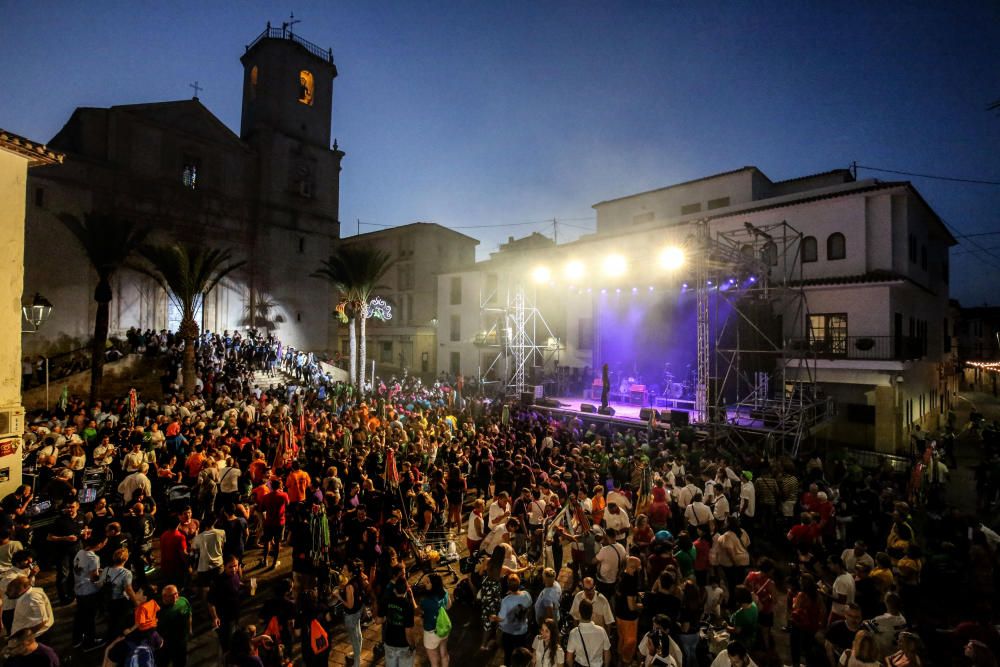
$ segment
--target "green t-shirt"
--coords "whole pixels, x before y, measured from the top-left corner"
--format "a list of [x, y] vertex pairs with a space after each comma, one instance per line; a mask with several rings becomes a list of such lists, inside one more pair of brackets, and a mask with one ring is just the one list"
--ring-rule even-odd
[[688, 550], [686, 551], [678, 549], [674, 552], [674, 556], [677, 561], [681, 571], [682, 576], [686, 578], [692, 574], [694, 570], [694, 564], [696, 556], [696, 550], [693, 546]]
[[736, 636], [732, 639], [737, 639], [743, 642], [748, 647], [753, 645], [757, 636], [758, 622], [758, 609], [756, 603], [751, 603], [748, 607], [739, 609], [730, 616], [730, 623], [736, 630]]
[[190, 602], [184, 597], [178, 597], [177, 601], [171, 606], [162, 606], [157, 613], [157, 631], [167, 643], [174, 642], [186, 642], [189, 636], [191, 609]]

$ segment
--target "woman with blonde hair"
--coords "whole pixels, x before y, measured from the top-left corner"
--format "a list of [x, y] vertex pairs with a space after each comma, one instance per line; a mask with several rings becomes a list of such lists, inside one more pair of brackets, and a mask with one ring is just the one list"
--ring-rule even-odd
[[846, 651], [841, 655], [839, 663], [841, 667], [881, 667], [882, 663], [879, 658], [877, 646], [873, 634], [866, 630], [859, 630], [856, 634], [851, 648]]

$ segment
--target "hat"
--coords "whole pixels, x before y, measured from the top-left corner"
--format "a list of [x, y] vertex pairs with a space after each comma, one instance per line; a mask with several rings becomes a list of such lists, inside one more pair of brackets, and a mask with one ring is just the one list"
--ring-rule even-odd
[[752, 481], [753, 479], [753, 474], [751, 471], [745, 470], [741, 472], [744, 478], [745, 477], [747, 481]]
[[671, 532], [667, 530], [659, 530], [655, 535], [655, 541], [661, 542], [670, 541], [674, 538]]

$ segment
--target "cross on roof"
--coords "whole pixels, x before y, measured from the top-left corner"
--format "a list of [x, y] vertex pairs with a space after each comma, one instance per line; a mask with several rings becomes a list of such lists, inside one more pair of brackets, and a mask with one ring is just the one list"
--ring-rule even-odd
[[193, 99], [198, 100], [198, 96], [200, 91], [204, 88], [200, 86], [198, 81], [193, 82], [195, 83], [189, 85], [195, 92]]

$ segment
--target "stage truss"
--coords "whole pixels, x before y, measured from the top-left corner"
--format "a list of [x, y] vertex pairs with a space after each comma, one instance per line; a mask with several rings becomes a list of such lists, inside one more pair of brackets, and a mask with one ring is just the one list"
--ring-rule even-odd
[[506, 287], [503, 302], [499, 299], [501, 290], [499, 286], [481, 291], [480, 308], [483, 332], [476, 336], [475, 343], [479, 349], [491, 351], [489, 362], [485, 368], [479, 366], [480, 386], [498, 385], [506, 396], [519, 396], [524, 392], [533, 391], [535, 386], [530, 383], [531, 370], [534, 366], [545, 367], [550, 361], [557, 360], [563, 346], [535, 304], [535, 291], [519, 280], [511, 278]]
[[800, 250], [803, 235], [786, 222], [757, 227], [746, 222], [742, 228], [711, 233], [708, 222], [702, 221], [688, 243], [695, 260], [697, 311], [697, 355], [696, 420], [706, 424], [714, 441], [730, 441], [736, 446], [765, 436], [767, 448], [796, 456], [803, 440], [826, 424], [833, 415], [832, 402], [818, 394], [816, 382], [816, 355], [809, 350], [793, 350], [786, 342], [785, 330], [793, 339], [808, 331], [808, 307], [802, 279]]

